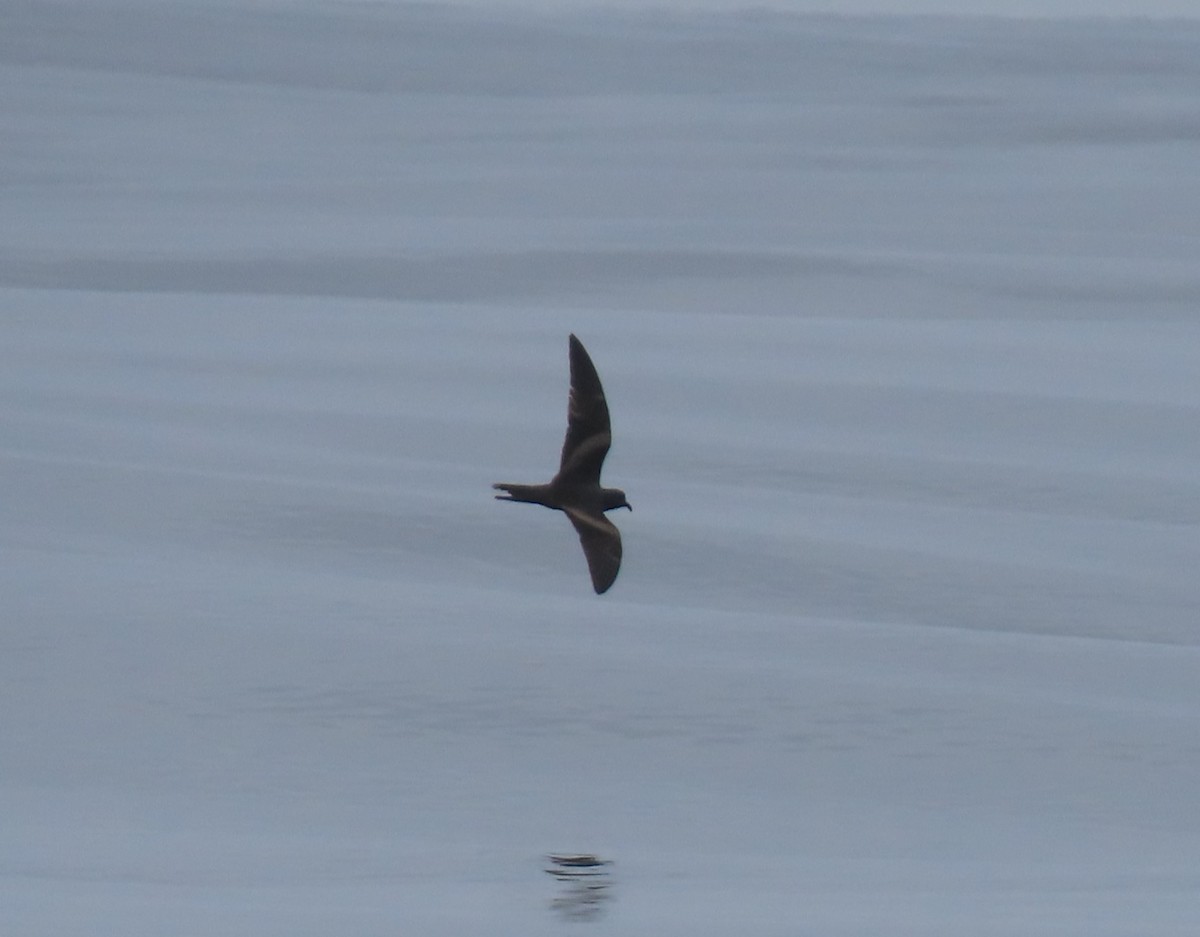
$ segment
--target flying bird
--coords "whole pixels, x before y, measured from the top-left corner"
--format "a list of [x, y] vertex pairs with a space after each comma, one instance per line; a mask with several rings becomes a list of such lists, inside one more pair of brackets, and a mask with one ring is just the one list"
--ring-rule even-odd
[[492, 487], [505, 492], [496, 499], [540, 504], [566, 513], [578, 533], [596, 594], [605, 593], [616, 579], [622, 558], [622, 546], [619, 531], [603, 512], [623, 507], [632, 510], [622, 489], [602, 488], [600, 481], [601, 467], [611, 445], [611, 427], [607, 403], [596, 369], [583, 345], [575, 335], [569, 336], [570, 386], [567, 430], [563, 446], [559, 471], [548, 484], [532, 485], [497, 483]]

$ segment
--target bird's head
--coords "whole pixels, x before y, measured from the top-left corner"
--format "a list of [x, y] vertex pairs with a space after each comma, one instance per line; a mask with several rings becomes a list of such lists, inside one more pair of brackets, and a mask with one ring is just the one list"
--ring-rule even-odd
[[604, 499], [603, 504], [603, 510], [607, 511], [619, 508], [626, 508], [632, 512], [632, 507], [628, 502], [625, 493], [619, 489], [604, 489], [603, 492]]

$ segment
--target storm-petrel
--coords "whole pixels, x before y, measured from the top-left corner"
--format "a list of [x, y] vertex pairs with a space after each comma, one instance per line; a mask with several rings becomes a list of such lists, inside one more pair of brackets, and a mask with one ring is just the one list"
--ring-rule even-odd
[[604, 515], [605, 511], [623, 507], [632, 510], [622, 490], [600, 487], [601, 467], [611, 445], [611, 426], [605, 395], [595, 367], [581, 342], [571, 333], [569, 340], [571, 386], [569, 395], [568, 422], [559, 471], [549, 483], [537, 485], [497, 483], [492, 486], [507, 493], [496, 499], [540, 504], [566, 513], [579, 534], [596, 594], [603, 593], [612, 585], [618, 573], [622, 556], [620, 532]]

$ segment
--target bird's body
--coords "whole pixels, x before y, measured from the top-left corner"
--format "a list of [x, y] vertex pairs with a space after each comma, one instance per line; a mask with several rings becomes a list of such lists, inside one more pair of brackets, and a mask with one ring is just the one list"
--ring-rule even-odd
[[566, 513], [580, 536], [595, 591], [602, 594], [611, 586], [618, 573], [622, 556], [620, 532], [604, 515], [605, 511], [623, 507], [632, 510], [623, 491], [600, 486], [600, 472], [611, 443], [611, 425], [605, 396], [596, 370], [581, 342], [572, 334], [569, 339], [571, 380], [568, 414], [568, 426], [558, 472], [549, 483], [537, 485], [497, 483], [492, 487], [505, 492], [496, 499], [540, 504]]

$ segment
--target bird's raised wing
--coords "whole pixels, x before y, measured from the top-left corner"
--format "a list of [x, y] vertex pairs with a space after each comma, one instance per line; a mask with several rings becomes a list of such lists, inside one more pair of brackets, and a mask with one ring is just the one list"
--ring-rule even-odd
[[622, 545], [618, 529], [600, 512], [593, 513], [570, 507], [563, 509], [578, 532], [588, 565], [595, 592], [600, 595], [613, 584], [618, 574], [622, 557]]
[[572, 483], [598, 484], [602, 465], [611, 443], [611, 427], [608, 409], [601, 383], [593, 363], [581, 342], [572, 334], [569, 339], [571, 384], [568, 411], [568, 425], [557, 479]]

